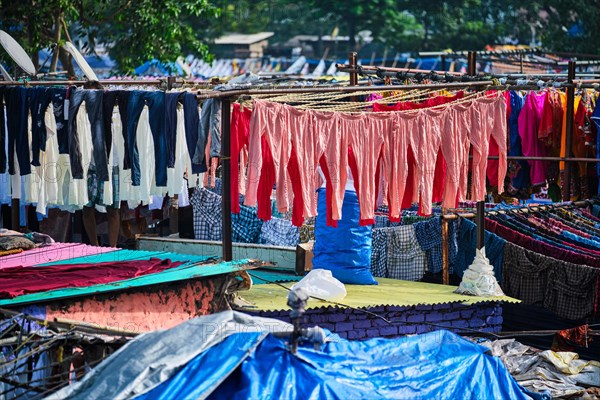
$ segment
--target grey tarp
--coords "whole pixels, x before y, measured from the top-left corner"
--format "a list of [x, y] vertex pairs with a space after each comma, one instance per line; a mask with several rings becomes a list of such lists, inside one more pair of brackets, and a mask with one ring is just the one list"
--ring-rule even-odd
[[168, 330], [163, 330], [142, 334], [128, 343], [84, 376], [82, 380], [51, 395], [47, 399], [83, 399], [87, 400], [102, 399], [128, 399], [150, 390], [173, 375], [181, 367], [210, 347], [219, 343], [232, 334], [243, 332], [290, 332], [294, 329], [290, 324], [272, 319], [253, 317], [234, 311], [226, 311], [219, 313], [190, 320]]

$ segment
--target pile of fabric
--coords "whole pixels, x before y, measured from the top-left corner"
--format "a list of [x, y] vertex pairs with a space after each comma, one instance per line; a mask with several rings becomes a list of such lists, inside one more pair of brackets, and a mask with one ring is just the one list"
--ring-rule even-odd
[[20, 232], [2, 228], [0, 231], [0, 256], [2, 256], [19, 253], [23, 251], [54, 243], [54, 241], [50, 236], [43, 234], [34, 232], [25, 234]]
[[[588, 388], [596, 388], [600, 386], [600, 362], [580, 360], [576, 352], [557, 352], [550, 350], [541, 351], [511, 339], [494, 340], [479, 343], [488, 348], [493, 355], [500, 358], [510, 373], [520, 385], [534, 392], [549, 394], [553, 398], [565, 398], [573, 396], [577, 398], [595, 398], [592, 392], [588, 392]], [[589, 397], [585, 396], [586, 392], [590, 393]]]

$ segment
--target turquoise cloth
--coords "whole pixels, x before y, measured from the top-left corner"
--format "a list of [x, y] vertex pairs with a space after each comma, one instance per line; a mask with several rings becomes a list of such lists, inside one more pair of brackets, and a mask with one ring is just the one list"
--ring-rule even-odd
[[169, 259], [174, 262], [187, 262], [185, 264], [202, 262], [215, 257], [200, 255], [181, 254], [177, 253], [158, 251], [126, 250], [117, 250], [111, 252], [96, 254], [63, 260], [60, 260], [38, 265], [39, 266], [66, 265], [90, 263], [115, 262], [137, 260], [146, 260], [152, 258], [165, 259]]
[[252, 279], [254, 285], [268, 284], [272, 282], [295, 282], [299, 281], [304, 277], [286, 272], [282, 272], [274, 270], [264, 269], [259, 269], [255, 270], [251, 270], [247, 271], [250, 275]]
[[126, 280], [105, 284], [83, 287], [61, 289], [44, 292], [28, 294], [9, 299], [0, 300], [0, 307], [5, 306], [13, 306], [19, 304], [39, 303], [63, 298], [83, 296], [115, 291], [121, 291], [126, 289], [186, 280], [230, 273], [245, 270], [250, 260], [245, 259], [228, 262], [223, 262], [215, 264], [201, 265], [183, 265], [163, 271], [158, 273], [146, 275]]

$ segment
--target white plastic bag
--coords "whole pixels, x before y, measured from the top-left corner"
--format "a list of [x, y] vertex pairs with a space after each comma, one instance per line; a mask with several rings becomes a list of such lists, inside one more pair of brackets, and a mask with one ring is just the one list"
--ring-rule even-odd
[[313, 269], [300, 281], [292, 286], [292, 289], [300, 287], [306, 290], [310, 296], [329, 301], [340, 301], [344, 299], [347, 293], [344, 284], [332, 276], [331, 271], [322, 269]]
[[479, 296], [505, 296], [494, 275], [493, 268], [489, 261], [485, 255], [485, 247], [480, 250], [476, 250], [476, 254], [473, 262], [464, 273], [462, 280], [455, 293]]

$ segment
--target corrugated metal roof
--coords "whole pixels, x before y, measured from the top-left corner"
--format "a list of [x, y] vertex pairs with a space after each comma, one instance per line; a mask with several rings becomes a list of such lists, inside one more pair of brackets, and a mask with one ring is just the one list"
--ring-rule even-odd
[[[481, 297], [461, 295], [453, 292], [458, 288], [456, 286], [433, 284], [381, 278], [376, 278], [378, 285], [345, 285], [348, 294], [340, 303], [359, 308], [368, 308], [380, 306], [407, 306], [445, 304], [459, 302], [465, 304], [475, 304], [487, 302], [517, 302], [521, 301], [507, 296], [497, 297]], [[272, 311], [287, 310], [287, 290], [275, 284], [254, 285], [250, 291], [239, 293], [243, 299], [253, 304], [252, 311]], [[322, 302], [310, 299], [307, 308], [318, 308], [332, 306], [336, 303]], [[291, 287], [291, 283], [285, 286]]]
[[270, 269], [257, 269], [252, 271], [250, 274], [254, 285], [261, 285], [268, 284], [272, 282], [293, 282], [301, 280], [303, 277], [284, 271], [278, 271]]
[[251, 44], [265, 40], [273, 36], [275, 32], [260, 32], [253, 34], [244, 34], [234, 33], [222, 36], [222, 37], [215, 39], [215, 44]]

